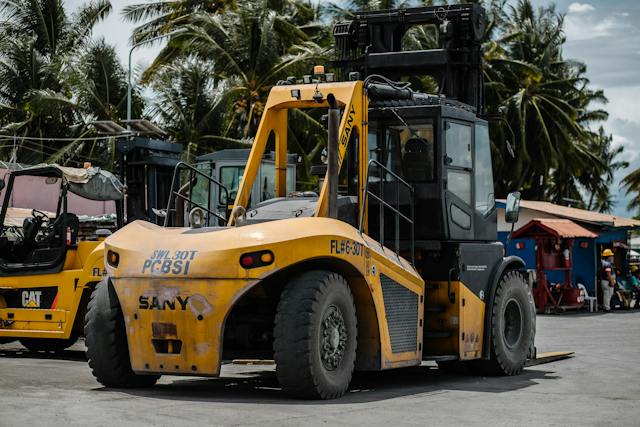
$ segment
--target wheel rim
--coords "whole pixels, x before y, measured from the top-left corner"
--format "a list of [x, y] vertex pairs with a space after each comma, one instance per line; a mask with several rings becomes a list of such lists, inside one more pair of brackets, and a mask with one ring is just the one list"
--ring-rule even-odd
[[506, 345], [509, 349], [515, 348], [521, 339], [522, 331], [522, 325], [523, 321], [522, 316], [522, 311], [519, 303], [515, 299], [511, 299], [507, 303], [505, 308], [504, 317], [503, 337]]
[[325, 311], [321, 325], [320, 346], [321, 359], [324, 367], [330, 371], [337, 369], [341, 362], [344, 355], [348, 336], [343, 316], [339, 308], [334, 305], [330, 305]]

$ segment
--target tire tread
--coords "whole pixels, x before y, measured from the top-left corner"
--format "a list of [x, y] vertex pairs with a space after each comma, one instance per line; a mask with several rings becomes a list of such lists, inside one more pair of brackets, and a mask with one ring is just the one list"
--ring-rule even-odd
[[[274, 357], [276, 361], [276, 371], [278, 379], [284, 391], [288, 394], [296, 397], [310, 399], [332, 399], [342, 396], [348, 389], [348, 380], [345, 386], [338, 389], [329, 389], [323, 386], [320, 379], [314, 374], [312, 346], [313, 314], [320, 308], [322, 295], [328, 290], [329, 286], [343, 286], [351, 297], [348, 285], [342, 276], [328, 271], [318, 270], [305, 273], [295, 278], [285, 287], [279, 302], [275, 319], [274, 336]], [[351, 375], [356, 364], [354, 356], [351, 365], [346, 368]], [[352, 296], [349, 303], [355, 318], [355, 307]]]

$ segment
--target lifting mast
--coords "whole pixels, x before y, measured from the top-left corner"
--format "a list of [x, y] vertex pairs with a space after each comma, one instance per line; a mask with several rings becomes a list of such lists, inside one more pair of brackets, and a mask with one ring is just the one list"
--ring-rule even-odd
[[[359, 72], [363, 79], [373, 74], [381, 74], [389, 78], [398, 79], [402, 77], [426, 75], [433, 77], [439, 84], [440, 94], [469, 105], [475, 109], [476, 114], [482, 115], [484, 104], [484, 88], [481, 44], [483, 39], [487, 20], [484, 8], [477, 4], [465, 4], [461, 5], [436, 6], [357, 13], [353, 20], [338, 22], [334, 27], [336, 58], [333, 62], [333, 67], [345, 73]], [[435, 25], [439, 42], [438, 48], [410, 51], [403, 49], [403, 39], [412, 26]]]

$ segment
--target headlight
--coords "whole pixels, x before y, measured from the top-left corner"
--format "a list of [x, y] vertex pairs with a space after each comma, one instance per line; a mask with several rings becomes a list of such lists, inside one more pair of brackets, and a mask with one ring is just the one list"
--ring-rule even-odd
[[116, 252], [109, 250], [107, 253], [107, 263], [112, 267], [117, 268], [119, 263], [119, 254]]

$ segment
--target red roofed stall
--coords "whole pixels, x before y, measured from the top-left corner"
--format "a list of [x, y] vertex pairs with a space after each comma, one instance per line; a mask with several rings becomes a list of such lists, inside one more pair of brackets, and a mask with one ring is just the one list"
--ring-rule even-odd
[[[513, 238], [533, 238], [536, 246], [536, 269], [537, 283], [533, 289], [533, 295], [536, 306], [539, 313], [578, 308], [583, 307], [586, 295], [583, 290], [573, 286], [572, 281], [572, 258], [574, 239], [579, 238], [598, 238], [597, 234], [567, 219], [534, 219], [513, 233]], [[564, 282], [552, 285], [548, 282], [547, 273], [553, 271], [564, 273]]]

